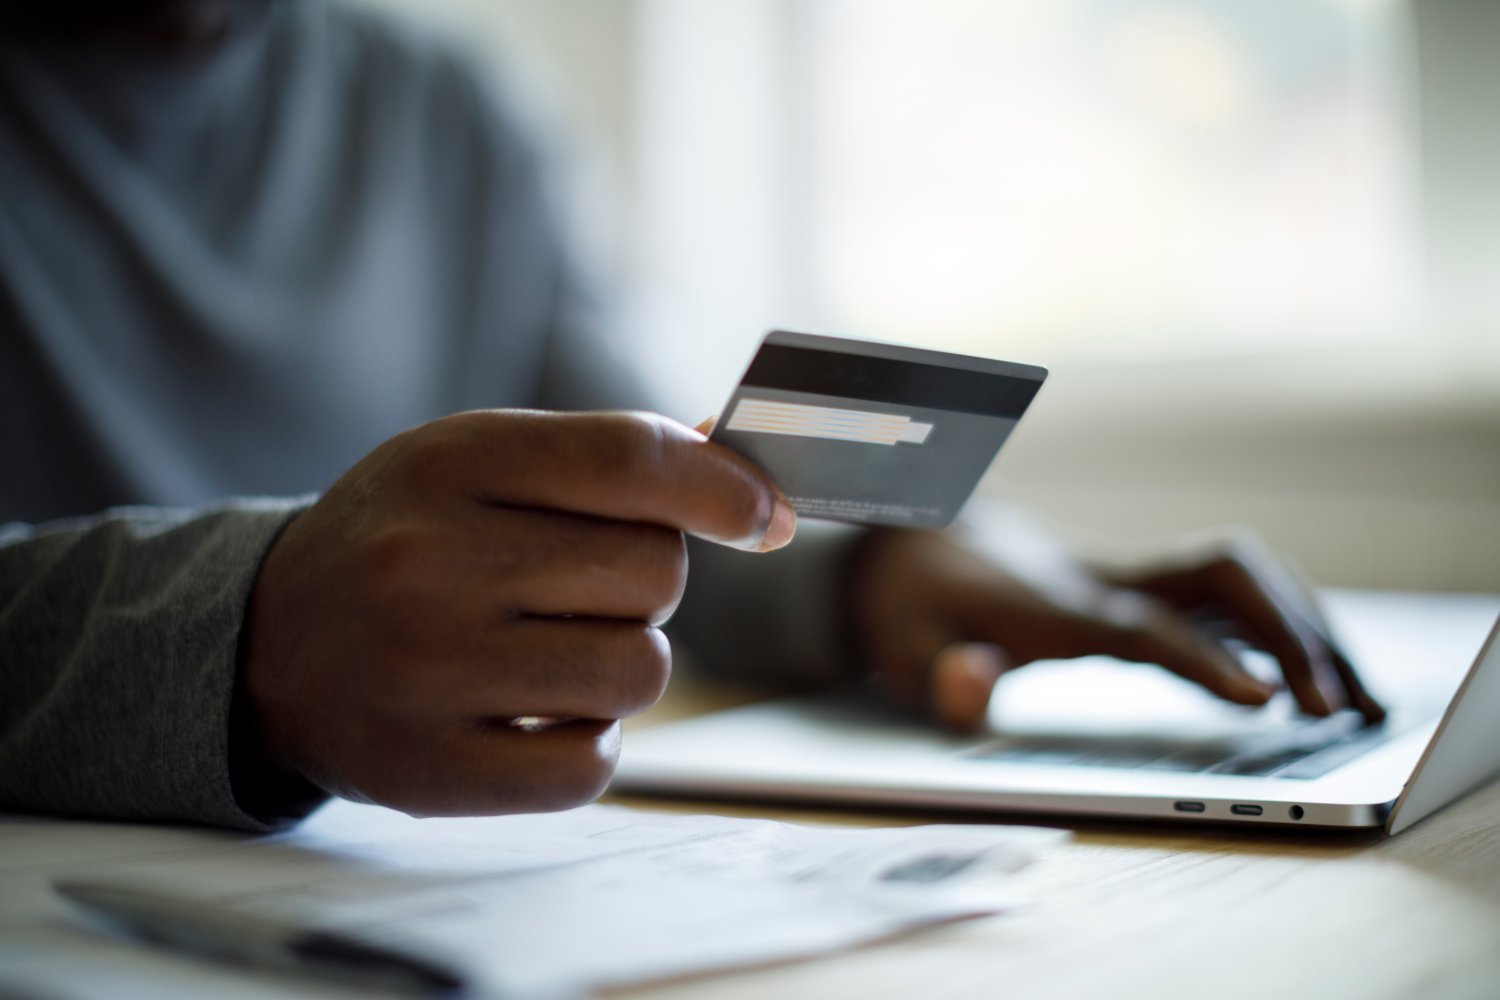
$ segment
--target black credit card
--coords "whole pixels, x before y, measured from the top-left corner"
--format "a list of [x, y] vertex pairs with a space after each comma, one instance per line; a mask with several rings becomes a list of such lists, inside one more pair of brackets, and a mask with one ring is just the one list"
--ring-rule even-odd
[[777, 331], [767, 335], [709, 437], [764, 467], [802, 517], [850, 522], [942, 528], [955, 518], [1046, 379], [1046, 370], [1036, 366], [844, 338]]

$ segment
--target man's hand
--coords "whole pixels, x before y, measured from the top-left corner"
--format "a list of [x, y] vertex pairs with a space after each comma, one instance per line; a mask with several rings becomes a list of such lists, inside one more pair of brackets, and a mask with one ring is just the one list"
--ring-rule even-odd
[[[455, 415], [401, 434], [374, 450], [288, 526], [263, 563], [251, 602], [242, 679], [269, 757], [331, 793], [423, 814], [503, 813], [567, 808], [599, 795], [612, 773], [618, 750], [618, 720], [654, 704], [668, 681], [671, 652], [660, 629], [682, 596], [687, 570], [683, 531], [742, 549], [769, 550], [790, 541], [796, 517], [770, 480], [751, 463], [666, 419], [649, 415], [487, 411]], [[556, 721], [542, 728], [515, 724], [536, 717]]]
[[1015, 572], [936, 533], [892, 530], [870, 536], [855, 568], [851, 607], [862, 652], [878, 691], [895, 706], [924, 712], [949, 729], [968, 732], [983, 725], [992, 688], [1003, 672], [1035, 660], [1105, 654], [1132, 661], [1158, 664], [1235, 703], [1263, 704], [1275, 690], [1244, 671], [1225, 641], [1243, 643], [1273, 655], [1301, 709], [1318, 715], [1353, 706], [1373, 722], [1385, 716], [1332, 638], [1309, 596], [1256, 545], [1244, 545], [1154, 569], [1103, 578], [1049, 552], [1042, 562], [1051, 579]]

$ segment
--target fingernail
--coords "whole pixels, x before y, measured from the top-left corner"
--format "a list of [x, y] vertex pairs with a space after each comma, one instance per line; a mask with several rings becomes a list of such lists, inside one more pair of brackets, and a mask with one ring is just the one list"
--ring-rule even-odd
[[705, 436], [709, 436], [717, 423], [718, 418], [716, 414], [705, 419], [696, 425], [694, 429]]
[[757, 547], [757, 551], [763, 552], [781, 548], [791, 541], [796, 531], [797, 521], [796, 513], [790, 504], [784, 497], [778, 496], [776, 500], [768, 529]]

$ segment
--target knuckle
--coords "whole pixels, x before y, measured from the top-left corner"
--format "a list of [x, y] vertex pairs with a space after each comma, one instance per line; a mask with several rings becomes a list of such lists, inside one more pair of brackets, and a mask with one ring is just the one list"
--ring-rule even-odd
[[603, 794], [613, 776], [617, 759], [618, 740], [606, 739], [597, 743], [580, 746], [572, 752], [559, 752], [550, 762], [551, 766], [541, 773], [522, 776], [513, 774], [493, 784], [488, 791], [488, 810], [497, 814], [564, 811], [593, 801]]
[[1226, 599], [1236, 599], [1244, 593], [1246, 586], [1254, 586], [1255, 576], [1243, 560], [1234, 551], [1223, 551], [1209, 558], [1198, 571], [1202, 584]]
[[614, 710], [622, 717], [636, 714], [649, 708], [661, 698], [670, 679], [672, 663], [670, 643], [662, 629], [651, 626], [644, 626], [638, 629], [620, 629], [611, 658], [611, 676], [615, 678], [619, 689], [614, 694]]
[[670, 617], [682, 599], [688, 579], [688, 553], [685, 539], [681, 532], [649, 527], [646, 540], [642, 547], [641, 557], [635, 563], [638, 583], [650, 611], [648, 617], [652, 624], [662, 624]]
[[429, 422], [406, 432], [400, 438], [400, 468], [405, 477], [412, 483], [425, 484], [442, 481], [452, 475], [454, 471], [468, 467], [465, 457], [472, 452], [477, 427], [474, 414], [462, 413]]
[[371, 532], [359, 545], [355, 563], [355, 576], [378, 603], [400, 603], [424, 595], [428, 588], [427, 565], [431, 559], [432, 545], [423, 532], [414, 528], [400, 525], [388, 525]]
[[616, 758], [612, 755], [596, 753], [586, 753], [580, 755], [541, 795], [540, 811], [560, 811], [570, 809], [593, 801], [601, 796], [607, 788], [615, 770]]
[[454, 770], [462, 770], [462, 762], [427, 761], [420, 769], [408, 769], [401, 782], [385, 782], [359, 798], [394, 808], [415, 817], [494, 815], [562, 811], [596, 800], [606, 790], [614, 772], [618, 756], [618, 728], [597, 739], [562, 745], [538, 761], [539, 766], [525, 770], [501, 768], [483, 773], [474, 770], [459, 778], [452, 777]]
[[1223, 540], [1204, 560], [1204, 570], [1224, 579], [1241, 580], [1254, 577], [1253, 567], [1257, 558], [1256, 547], [1241, 536], [1236, 535]]
[[613, 476], [622, 478], [638, 474], [644, 470], [654, 468], [662, 463], [666, 446], [666, 434], [660, 417], [643, 411], [629, 411], [601, 416], [605, 433], [601, 443], [603, 466]]
[[445, 485], [478, 495], [489, 495], [497, 475], [529, 468], [559, 452], [554, 439], [559, 427], [545, 415], [531, 410], [469, 410], [436, 419], [406, 432], [402, 452], [402, 471], [409, 485], [425, 489]]
[[1131, 662], [1160, 662], [1167, 658], [1167, 643], [1162, 635], [1147, 622], [1140, 620], [1109, 622], [1105, 629], [1110, 654]]
[[1237, 552], [1232, 546], [1224, 546], [1211, 553], [1205, 560], [1203, 566], [1204, 571], [1219, 576], [1227, 576], [1239, 573], [1244, 569]]

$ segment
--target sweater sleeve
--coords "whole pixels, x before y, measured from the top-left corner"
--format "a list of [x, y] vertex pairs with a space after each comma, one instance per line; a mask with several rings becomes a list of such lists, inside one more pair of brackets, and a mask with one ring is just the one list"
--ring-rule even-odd
[[261, 761], [251, 728], [235, 721], [236, 667], [246, 606], [263, 556], [304, 500], [243, 500], [195, 511], [125, 508], [91, 518], [35, 526], [16, 524], [0, 527], [0, 809], [94, 817], [197, 822], [259, 831], [301, 818], [325, 798], [310, 785]]

